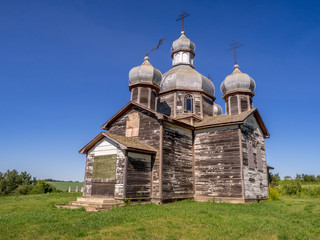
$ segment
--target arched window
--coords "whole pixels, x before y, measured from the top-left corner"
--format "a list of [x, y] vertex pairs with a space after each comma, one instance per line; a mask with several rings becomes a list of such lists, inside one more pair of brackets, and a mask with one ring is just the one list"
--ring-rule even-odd
[[190, 94], [186, 94], [184, 98], [184, 109], [186, 113], [192, 113], [193, 111], [193, 96]]

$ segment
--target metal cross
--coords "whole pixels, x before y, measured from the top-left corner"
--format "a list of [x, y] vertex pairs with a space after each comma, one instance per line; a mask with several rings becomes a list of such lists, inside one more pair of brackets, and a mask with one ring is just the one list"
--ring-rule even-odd
[[182, 11], [181, 15], [180, 13], [178, 20], [177, 18], [176, 21], [180, 21], [181, 19], [182, 23], [182, 31], [184, 31], [184, 18], [188, 17], [189, 15], [190, 17], [190, 14], [186, 12]]
[[226, 50], [228, 51], [229, 50], [233, 50], [234, 57], [234, 61], [236, 65], [237, 64], [237, 60], [236, 49], [241, 47], [244, 45], [242, 44], [241, 44], [237, 41], [233, 40], [231, 44], [228, 45], [232, 46]]
[[161, 38], [163, 39], [160, 39], [157, 45], [158, 46], [156, 46], [149, 51], [146, 55], [147, 56], [153, 51], [158, 49], [161, 44], [162, 44], [165, 39]]

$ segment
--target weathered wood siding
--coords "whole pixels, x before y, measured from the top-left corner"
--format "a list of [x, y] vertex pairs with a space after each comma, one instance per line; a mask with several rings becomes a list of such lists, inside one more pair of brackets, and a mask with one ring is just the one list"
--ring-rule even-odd
[[192, 139], [192, 134], [191, 130], [187, 130], [170, 124], [164, 124], [163, 143], [163, 159], [162, 196], [164, 200], [168, 199], [181, 198], [193, 198], [193, 162]]
[[128, 155], [127, 177], [126, 192], [126, 198], [146, 198], [150, 197], [151, 191], [151, 172], [152, 156], [144, 154], [134, 153], [129, 152]]
[[265, 143], [263, 135], [261, 130], [254, 117], [255, 116], [250, 116], [241, 127], [242, 136], [243, 162], [244, 188], [245, 198], [248, 200], [264, 199], [268, 197], [268, 183], [266, 162]]
[[242, 192], [241, 170], [240, 151], [240, 145], [238, 127], [234, 126], [235, 127], [229, 127], [210, 129], [195, 131], [195, 141], [194, 145], [195, 151], [195, 186], [196, 196], [215, 197], [229, 197], [242, 198]]
[[203, 112], [203, 116], [213, 116], [213, 100], [205, 95], [203, 94], [202, 95]]
[[157, 105], [157, 111], [161, 113], [169, 116], [173, 116], [174, 114], [174, 93], [172, 92], [168, 92], [170, 93], [166, 93], [159, 95]]
[[[85, 175], [84, 184], [84, 196], [86, 197], [90, 196], [113, 197], [123, 197], [123, 191], [124, 183], [123, 185], [124, 171], [124, 165], [125, 157], [124, 153], [115, 143], [108, 139], [105, 138], [100, 141], [89, 151], [87, 155]], [[96, 156], [112, 156], [117, 155], [116, 161], [115, 174], [112, 179], [93, 179], [94, 167], [94, 160]]]
[[[140, 120], [139, 135], [133, 138], [144, 142], [158, 150], [159, 150], [160, 132], [160, 123], [153, 114], [147, 111], [143, 110], [139, 108], [133, 108], [125, 114], [120, 118], [110, 127], [109, 132], [115, 134], [125, 136], [126, 130], [126, 122], [130, 113], [138, 112]], [[156, 198], [160, 198], [159, 191], [159, 151], [155, 157], [155, 161], [152, 170], [152, 197]]]
[[177, 92], [176, 97], [177, 95], [176, 106], [176, 116], [183, 116], [185, 113], [184, 98], [186, 94], [192, 94], [193, 96], [193, 104], [194, 106], [193, 113], [201, 117], [201, 98], [200, 93], [196, 92], [178, 91]]

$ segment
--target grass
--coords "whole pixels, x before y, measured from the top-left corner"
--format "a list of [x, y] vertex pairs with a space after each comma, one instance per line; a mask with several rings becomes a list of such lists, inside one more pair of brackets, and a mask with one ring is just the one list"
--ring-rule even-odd
[[249, 204], [249, 205], [205, 202], [201, 203], [190, 201], [184, 201], [163, 205], [157, 205], [149, 204], [116, 208], [106, 212], [86, 213], [81, 209], [75, 210], [54, 208], [56, 204], [65, 204], [82, 194], [76, 193], [58, 193], [52, 194], [0, 197], [0, 239], [320, 239], [320, 198], [302, 197], [282, 197], [280, 201]]
[[74, 191], [76, 190], [76, 186], [80, 187], [79, 188], [79, 192], [80, 191], [83, 185], [83, 183], [81, 182], [47, 182], [54, 186], [58, 189], [63, 191], [67, 191], [70, 185], [73, 192]]

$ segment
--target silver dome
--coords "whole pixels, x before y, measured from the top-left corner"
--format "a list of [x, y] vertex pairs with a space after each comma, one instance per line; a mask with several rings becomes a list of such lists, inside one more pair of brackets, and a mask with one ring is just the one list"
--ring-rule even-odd
[[223, 111], [221, 106], [215, 103], [214, 102], [213, 108], [213, 112], [214, 116], [219, 115], [221, 115]]
[[209, 79], [202, 75], [194, 69], [189, 65], [178, 65], [173, 67], [170, 70], [164, 74], [163, 75], [163, 79], [160, 86], [160, 91], [164, 91], [172, 89], [183, 89], [202, 90], [209, 94], [209, 95], [214, 96], [215, 89], [213, 84]]
[[189, 39], [185, 36], [185, 32], [183, 31], [182, 30], [181, 34], [180, 38], [179, 38], [173, 42], [171, 49], [172, 56], [173, 54], [174, 53], [180, 51], [188, 51], [195, 55], [194, 50], [195, 52], [195, 44]]
[[239, 69], [239, 65], [235, 64], [234, 66], [234, 70], [232, 74], [228, 75], [222, 83], [220, 88], [222, 93], [224, 95], [229, 92], [236, 90], [249, 90], [252, 92], [254, 91], [256, 86], [255, 82], [248, 74], [242, 73]]
[[132, 68], [129, 73], [129, 85], [135, 84], [138, 83], [145, 83], [154, 84], [159, 87], [162, 79], [162, 75], [160, 71], [152, 66], [149, 61], [149, 57], [147, 56], [146, 56], [142, 65]]

